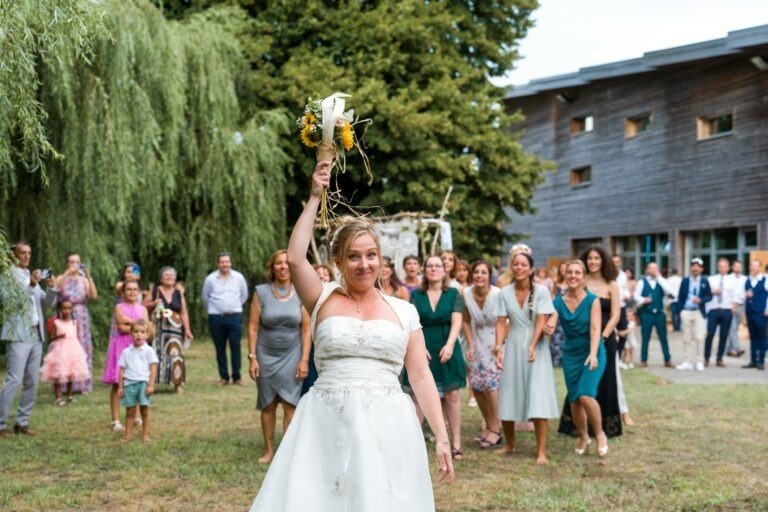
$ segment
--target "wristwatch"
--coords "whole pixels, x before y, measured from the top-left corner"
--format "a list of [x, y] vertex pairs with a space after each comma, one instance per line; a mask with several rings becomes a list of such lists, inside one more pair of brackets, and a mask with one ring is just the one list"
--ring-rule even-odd
[[254, 353], [249, 353], [248, 355], [248, 359], [254, 359], [256, 358], [256, 354]]

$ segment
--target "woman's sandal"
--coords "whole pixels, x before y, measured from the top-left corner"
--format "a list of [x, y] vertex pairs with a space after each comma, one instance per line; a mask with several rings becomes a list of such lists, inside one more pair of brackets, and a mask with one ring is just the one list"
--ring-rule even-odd
[[55, 400], [55, 405], [60, 406], [62, 406], [66, 405], [66, 401], [63, 399], [60, 398]]
[[462, 460], [463, 458], [463, 453], [461, 449], [453, 448], [452, 446], [451, 451], [452, 459], [455, 460]]
[[473, 442], [477, 443], [481, 443], [486, 442], [486, 436], [481, 432], [480, 432], [473, 438]]
[[498, 438], [496, 442], [489, 441], [487, 437], [480, 443], [481, 448], [485, 449], [496, 448], [501, 447], [503, 443], [503, 439], [500, 432], [489, 431], [491, 434], [495, 434]]

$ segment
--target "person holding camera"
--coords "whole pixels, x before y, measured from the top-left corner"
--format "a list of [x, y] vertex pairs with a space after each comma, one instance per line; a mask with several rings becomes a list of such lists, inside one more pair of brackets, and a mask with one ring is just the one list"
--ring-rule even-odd
[[[87, 306], [88, 301], [95, 300], [98, 294], [95, 284], [91, 276], [89, 268], [81, 262], [80, 254], [71, 252], [66, 255], [66, 271], [56, 279], [56, 287], [59, 291], [59, 301], [70, 301], [73, 307], [72, 316], [77, 327], [78, 338], [87, 356], [89, 375], [93, 375], [93, 364], [92, 360], [93, 350], [90, 315]], [[74, 392], [88, 393], [92, 392], [92, 383], [89, 377], [86, 381], [72, 383]]]
[[[10, 435], [7, 425], [9, 413], [19, 387], [23, 385], [13, 432], [17, 434], [36, 435], [29, 427], [29, 420], [35, 401], [40, 372], [44, 334], [44, 312], [55, 304], [58, 292], [55, 286], [55, 277], [49, 269], [30, 271], [31, 247], [28, 242], [20, 241], [14, 245], [13, 253], [16, 264], [11, 270], [14, 276], [29, 298], [29, 305], [16, 314], [7, 318], [2, 328], [0, 338], [9, 342], [7, 349], [7, 372], [0, 394], [0, 437], [6, 437]], [[39, 284], [43, 279], [47, 279], [47, 291], [42, 290]]]

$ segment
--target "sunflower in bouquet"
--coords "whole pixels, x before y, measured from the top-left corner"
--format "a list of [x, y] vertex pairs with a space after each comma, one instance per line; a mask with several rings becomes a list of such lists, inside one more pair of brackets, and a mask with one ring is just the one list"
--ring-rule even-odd
[[[309, 97], [303, 113], [297, 120], [301, 142], [305, 147], [316, 150], [317, 161], [327, 160], [332, 162], [332, 170], [346, 172], [346, 154], [356, 149], [362, 158], [364, 168], [370, 183], [372, 176], [368, 159], [363, 150], [362, 136], [358, 138], [355, 127], [359, 125], [367, 126], [372, 121], [368, 119], [361, 120], [354, 117], [354, 110], [344, 110], [349, 95], [342, 93], [336, 93], [326, 98], [321, 98], [318, 94]], [[320, 223], [323, 228], [328, 228], [328, 217], [333, 215], [333, 204], [343, 203], [343, 199], [337, 191], [331, 194], [324, 190], [319, 213]]]

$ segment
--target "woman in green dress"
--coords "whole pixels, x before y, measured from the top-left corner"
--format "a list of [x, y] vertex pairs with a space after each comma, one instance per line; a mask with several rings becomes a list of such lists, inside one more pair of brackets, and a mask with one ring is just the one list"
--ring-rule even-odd
[[606, 366], [606, 353], [601, 336], [601, 313], [600, 304], [595, 295], [585, 289], [586, 268], [582, 260], [573, 260], [568, 263], [566, 271], [566, 282], [568, 289], [565, 294], [556, 297], [553, 304], [556, 312], [547, 321], [545, 332], [552, 332], [559, 318], [565, 335], [565, 341], [563, 349], [563, 368], [572, 417], [581, 436], [575, 452], [582, 456], [591, 442], [589, 436], [587, 424], [588, 419], [597, 438], [599, 456], [604, 457], [608, 452], [607, 438], [603, 432], [600, 406], [596, 400], [597, 389]]
[[[444, 265], [439, 256], [430, 256], [425, 263], [425, 271], [422, 287], [412, 290], [411, 299], [419, 314], [430, 359], [429, 366], [437, 387], [451, 432], [451, 450], [454, 460], [460, 460], [463, 456], [461, 448], [461, 402], [460, 389], [466, 386], [466, 369], [460, 346], [457, 341], [462, 324], [464, 307], [461, 295], [455, 288], [448, 287]], [[423, 415], [417, 403], [417, 414], [423, 423]], [[406, 373], [403, 384], [409, 386]]]

